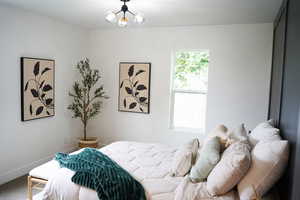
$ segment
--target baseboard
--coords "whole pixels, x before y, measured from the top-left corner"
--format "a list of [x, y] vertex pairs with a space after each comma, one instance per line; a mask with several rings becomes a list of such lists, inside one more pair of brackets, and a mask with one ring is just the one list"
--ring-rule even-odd
[[[0, 175], [0, 185], [1, 185], [17, 178], [24, 175], [28, 174], [30, 170], [46, 162], [47, 162], [54, 158], [52, 157], [55, 155], [51, 155], [51, 156], [46, 157], [28, 164], [25, 165], [16, 169], [13, 169], [5, 173]], [[71, 148], [63, 150], [63, 152], [72, 152], [76, 150], [75, 146], [74, 148]]]

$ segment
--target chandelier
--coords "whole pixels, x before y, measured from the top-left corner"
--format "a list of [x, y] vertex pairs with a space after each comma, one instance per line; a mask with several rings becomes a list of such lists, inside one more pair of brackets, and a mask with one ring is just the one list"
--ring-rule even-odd
[[121, 0], [124, 4], [122, 5], [121, 10], [117, 11], [118, 12], [110, 11], [108, 12], [105, 18], [107, 22], [114, 23], [118, 22], [118, 25], [121, 27], [126, 27], [128, 24], [129, 20], [127, 16], [127, 13], [133, 16], [134, 20], [134, 22], [138, 24], [142, 24], [144, 21], [145, 20], [142, 14], [140, 13], [134, 13], [129, 10], [127, 4], [126, 6], [126, 2], [128, 2], [131, 0]]

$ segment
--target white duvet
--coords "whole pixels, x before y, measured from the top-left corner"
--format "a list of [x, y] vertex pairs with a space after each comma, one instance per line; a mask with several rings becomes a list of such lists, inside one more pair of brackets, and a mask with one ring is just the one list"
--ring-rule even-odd
[[[175, 200], [175, 191], [179, 184], [184, 182], [184, 177], [171, 177], [169, 172], [172, 160], [177, 150], [178, 149], [159, 144], [150, 144], [131, 142], [117, 142], [100, 149], [100, 151], [108, 156], [115, 161], [126, 170], [144, 186], [148, 200]], [[65, 168], [59, 168], [57, 161], [51, 161], [45, 164], [31, 172], [31, 175], [40, 177], [37, 173], [41, 174], [43, 170], [48, 169], [47, 172], [49, 175], [48, 182], [43, 192], [41, 199], [46, 200], [98, 200], [96, 191], [74, 184], [71, 179], [75, 172]], [[184, 193], [190, 193], [195, 191], [190, 191], [190, 187], [182, 187], [188, 189], [181, 189], [177, 191], [177, 199], [182, 196], [183, 200], [199, 200], [188, 197], [192, 195], [181, 195]], [[209, 198], [207, 197], [202, 199], [216, 199], [213, 197]], [[231, 200], [235, 200], [235, 196], [229, 199]], [[51, 168], [51, 174], [49, 171]]]

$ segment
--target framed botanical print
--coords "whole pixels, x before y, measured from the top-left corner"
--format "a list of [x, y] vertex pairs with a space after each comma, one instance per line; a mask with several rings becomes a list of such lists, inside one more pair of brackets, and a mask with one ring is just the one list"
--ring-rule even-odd
[[149, 114], [150, 112], [150, 89], [151, 67], [151, 63], [145, 63], [125, 62], [121, 62], [119, 66], [119, 97], [118, 101], [119, 111], [124, 112], [131, 112]]
[[55, 115], [55, 92], [54, 88], [55, 74], [55, 62], [54, 60], [35, 58], [21, 57], [21, 120], [24, 121], [32, 120], [41, 118], [50, 117]]

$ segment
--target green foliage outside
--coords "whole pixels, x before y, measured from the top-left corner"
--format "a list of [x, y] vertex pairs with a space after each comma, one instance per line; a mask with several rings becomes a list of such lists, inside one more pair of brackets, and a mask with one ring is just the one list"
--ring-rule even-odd
[[192, 76], [207, 77], [208, 71], [209, 57], [209, 53], [205, 51], [203, 52], [198, 52], [194, 51], [196, 52], [180, 52], [176, 53], [176, 57], [175, 82], [175, 87], [178, 88], [184, 88], [188, 86], [188, 78]]

